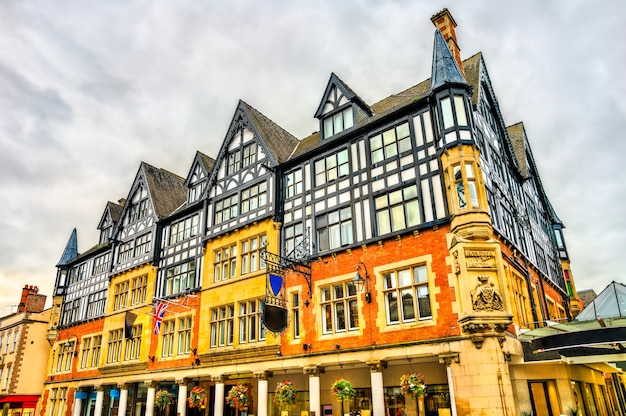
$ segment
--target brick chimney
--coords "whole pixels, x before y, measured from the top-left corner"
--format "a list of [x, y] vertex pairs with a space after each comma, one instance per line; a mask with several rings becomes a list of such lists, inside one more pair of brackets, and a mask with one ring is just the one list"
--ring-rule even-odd
[[456, 23], [448, 9], [444, 7], [444, 9], [432, 16], [431, 20], [435, 26], [442, 34], [446, 42], [451, 53], [455, 59], [460, 70], [465, 78], [465, 74], [460, 54], [460, 49], [458, 45], [455, 31]]
[[45, 304], [46, 296], [38, 294], [39, 289], [35, 286], [27, 285], [22, 289], [22, 293], [21, 297], [19, 305], [18, 303], [17, 313], [30, 312], [38, 313], [43, 311]]

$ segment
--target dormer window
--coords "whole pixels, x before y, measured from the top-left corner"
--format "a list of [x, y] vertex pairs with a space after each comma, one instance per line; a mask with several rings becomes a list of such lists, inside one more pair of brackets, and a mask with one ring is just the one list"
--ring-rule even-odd
[[323, 123], [324, 139], [328, 138], [332, 136], [350, 128], [354, 126], [354, 114], [353, 109], [351, 106], [328, 116], [324, 118]]
[[192, 203], [198, 201], [203, 193], [206, 186], [206, 181], [203, 181], [198, 183], [191, 186], [188, 197], [189, 203]]

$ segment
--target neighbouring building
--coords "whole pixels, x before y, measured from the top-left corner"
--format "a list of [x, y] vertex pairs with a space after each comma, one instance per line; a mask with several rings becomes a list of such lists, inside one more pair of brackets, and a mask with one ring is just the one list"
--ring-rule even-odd
[[[298, 139], [247, 103], [239, 101], [216, 158], [197, 152], [185, 177], [142, 163], [125, 199], [107, 203], [99, 225], [100, 239], [94, 247], [79, 255], [74, 229], [59, 262], [48, 338], [52, 346], [40, 416], [159, 416], [286, 415], [334, 416], [358, 411], [362, 415], [512, 415], [526, 413], [557, 415], [577, 404], [589, 414], [625, 412], [620, 375], [612, 376], [609, 390], [602, 367], [560, 360], [528, 360], [528, 347], [518, 339], [522, 333], [573, 319], [581, 311], [564, 237], [563, 226], [545, 193], [523, 124], [505, 124], [481, 52], [462, 61], [452, 16], [446, 8], [432, 17], [435, 29], [430, 78], [370, 105], [333, 72], [326, 86], [320, 86], [320, 103], [314, 113], [320, 131]], [[277, 384], [287, 381], [296, 387], [295, 403], [287, 405], [273, 400]], [[407, 374], [422, 374], [426, 388], [414, 398], [402, 389]], [[355, 394], [351, 399], [338, 400], [336, 380], [348, 380]], [[227, 399], [239, 388], [242, 395], [234, 408]], [[591, 392], [580, 399], [578, 391]]]
[[49, 325], [50, 309], [45, 309], [46, 296], [38, 293], [39, 289], [35, 286], [27, 285], [22, 290], [20, 299], [16, 312], [0, 317], [0, 415], [5, 416], [34, 416], [36, 412], [36, 407], [43, 390], [43, 383], [46, 376], [46, 366], [50, 348], [46, 340], [46, 332]]

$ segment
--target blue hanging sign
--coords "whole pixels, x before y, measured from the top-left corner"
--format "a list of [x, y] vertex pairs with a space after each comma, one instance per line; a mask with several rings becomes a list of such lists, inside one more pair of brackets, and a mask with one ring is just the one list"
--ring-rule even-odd
[[282, 289], [283, 283], [284, 278], [281, 276], [273, 274], [269, 274], [269, 280], [271, 291], [272, 289], [273, 296], [278, 296]]

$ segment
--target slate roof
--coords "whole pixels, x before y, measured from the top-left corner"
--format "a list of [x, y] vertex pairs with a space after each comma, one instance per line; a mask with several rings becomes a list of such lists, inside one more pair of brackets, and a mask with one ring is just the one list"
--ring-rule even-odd
[[433, 50], [431, 88], [433, 90], [446, 84], [451, 83], [456, 83], [467, 84], [466, 80], [463, 76], [440, 31], [436, 29], [435, 34]]
[[76, 228], [74, 228], [69, 238], [65, 248], [59, 261], [56, 266], [56, 267], [68, 265], [70, 261], [78, 255], [77, 232]]
[[207, 175], [211, 175], [210, 174], [216, 162], [213, 158], [199, 151], [197, 151], [197, 155], [206, 169], [207, 171]]
[[266, 116], [245, 102], [240, 99], [240, 106], [242, 106], [251, 120], [254, 124], [263, 141], [272, 155], [278, 163], [282, 163], [288, 160], [294, 149], [301, 141], [281, 127]]
[[513, 152], [516, 159], [519, 170], [523, 177], [529, 177], [529, 170], [526, 157], [526, 144], [524, 127], [522, 122], [507, 127], [507, 131]]
[[159, 219], [163, 219], [179, 207], [186, 202], [186, 191], [183, 178], [166, 170], [157, 168], [142, 161], [141, 168], [144, 172], [148, 188], [154, 208], [156, 214]]
[[107, 202], [107, 209], [109, 210], [113, 222], [116, 223], [118, 222], [121, 216], [123, 210], [123, 206], [119, 204], [112, 202], [108, 201], [110, 202]]

